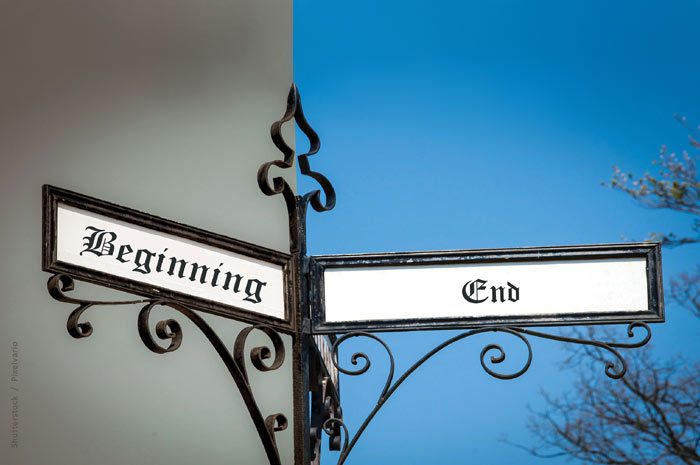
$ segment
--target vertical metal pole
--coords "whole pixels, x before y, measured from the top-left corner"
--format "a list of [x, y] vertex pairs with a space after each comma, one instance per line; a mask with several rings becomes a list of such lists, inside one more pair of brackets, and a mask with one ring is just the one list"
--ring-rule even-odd
[[308, 298], [307, 273], [308, 263], [306, 255], [306, 210], [308, 202], [297, 195], [296, 200], [296, 213], [292, 219], [293, 223], [290, 232], [296, 236], [291, 242], [291, 249], [294, 278], [294, 320], [295, 328], [292, 353], [293, 365], [293, 388], [294, 428], [294, 465], [310, 465], [310, 422], [309, 399], [310, 386], [309, 381], [309, 353], [310, 325], [308, 313]]
[[[332, 210], [335, 204], [335, 192], [329, 181], [319, 173], [311, 171], [307, 157], [318, 152], [321, 140], [305, 119], [296, 85], [292, 84], [287, 100], [287, 106], [283, 117], [271, 126], [271, 136], [274, 144], [284, 155], [283, 160], [276, 160], [265, 163], [259, 168], [257, 175], [258, 185], [265, 195], [283, 194], [289, 216], [292, 285], [287, 290], [293, 297], [292, 307], [294, 328], [292, 354], [293, 365], [294, 427], [294, 465], [309, 465], [311, 460], [310, 419], [310, 408], [309, 399], [310, 387], [311, 327], [308, 306], [308, 285], [307, 281], [308, 261], [306, 254], [306, 213], [309, 202], [317, 212]], [[295, 195], [293, 189], [280, 177], [274, 177], [273, 185], [269, 185], [268, 172], [272, 166], [284, 169], [293, 168], [295, 151], [284, 140], [281, 133], [282, 124], [291, 120], [295, 121], [300, 129], [309, 138], [310, 146], [309, 152], [298, 156], [300, 173], [311, 177], [319, 183], [326, 197], [325, 204], [321, 199], [321, 191], [316, 190], [306, 194], [302, 197]]]

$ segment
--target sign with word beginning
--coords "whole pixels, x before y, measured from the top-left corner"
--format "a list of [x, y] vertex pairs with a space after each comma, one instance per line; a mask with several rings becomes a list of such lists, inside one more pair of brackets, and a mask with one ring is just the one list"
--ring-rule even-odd
[[520, 326], [611, 323], [636, 321], [659, 322], [664, 320], [661, 280], [660, 246], [655, 243], [630, 243], [624, 244], [535, 248], [323, 256], [311, 257], [313, 292], [313, 326], [316, 333], [332, 333], [352, 330], [383, 331], [414, 329], [443, 329], [495, 325], [516, 325]]
[[201, 310], [250, 322], [271, 324], [279, 328], [291, 327], [291, 318], [286, 301], [289, 255], [208, 232], [50, 186], [44, 186], [44, 270], [66, 274], [80, 279], [153, 298], [181, 303]]

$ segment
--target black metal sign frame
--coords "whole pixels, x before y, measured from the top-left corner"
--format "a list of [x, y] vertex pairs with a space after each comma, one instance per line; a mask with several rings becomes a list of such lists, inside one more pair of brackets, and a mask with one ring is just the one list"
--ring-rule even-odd
[[[43, 248], [42, 270], [50, 272], [69, 275], [82, 280], [150, 298], [170, 301], [183, 304], [194, 309], [251, 323], [268, 325], [286, 333], [292, 333], [295, 327], [291, 287], [291, 255], [189, 226], [71, 191], [49, 185], [43, 185]], [[281, 266], [283, 271], [285, 318], [281, 319], [248, 310], [232, 305], [228, 305], [130, 279], [83, 267], [57, 260], [57, 212], [59, 204], [65, 205], [154, 231], [185, 239], [218, 249]]]
[[[427, 252], [313, 256], [310, 260], [310, 272], [313, 332], [319, 334], [333, 334], [354, 331], [368, 331], [379, 332], [408, 330], [454, 329], [504, 325], [535, 326], [628, 323], [632, 321], [663, 322], [665, 317], [663, 304], [660, 244], [647, 242], [641, 243], [586, 245], [505, 249], [437, 251]], [[611, 259], [642, 258], [646, 260], [648, 308], [635, 311], [628, 311], [597, 313], [593, 312], [570, 314], [544, 314], [531, 316], [465, 317], [350, 321], [344, 322], [327, 322], [325, 316], [324, 272], [329, 269], [339, 269], [385, 267], [485, 264], [513, 264], [525, 262], [534, 262], [538, 263], [583, 260]]]

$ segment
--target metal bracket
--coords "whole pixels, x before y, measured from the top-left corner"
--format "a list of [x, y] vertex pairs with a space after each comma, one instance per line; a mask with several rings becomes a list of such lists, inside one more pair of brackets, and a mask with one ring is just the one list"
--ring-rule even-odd
[[[166, 306], [181, 313], [199, 328], [217, 353], [228, 370], [245, 404], [265, 450], [270, 465], [281, 465], [275, 437], [275, 433], [285, 430], [288, 424], [287, 418], [279, 412], [264, 417], [255, 400], [248, 378], [244, 355], [246, 339], [253, 330], [263, 331], [269, 338], [273, 347], [261, 346], [253, 348], [250, 353], [251, 362], [257, 371], [265, 372], [278, 369], [284, 361], [285, 357], [284, 345], [280, 336], [274, 329], [264, 325], [253, 325], [244, 329], [237, 335], [232, 352], [228, 349], [215, 332], [196, 312], [181, 304], [157, 299], [145, 299], [129, 301], [96, 301], [70, 297], [65, 293], [74, 290], [74, 279], [65, 274], [58, 274], [49, 278], [47, 285], [49, 294], [58, 301], [78, 305], [68, 318], [67, 327], [69, 334], [76, 339], [88, 337], [94, 332], [91, 323], [87, 321], [79, 322], [80, 318], [85, 311], [94, 306], [145, 304], [138, 316], [138, 331], [142, 341], [148, 349], [157, 354], [163, 354], [175, 351], [180, 347], [183, 335], [180, 323], [174, 319], [160, 320], [155, 326], [155, 332], [158, 339], [170, 342], [166, 348], [156, 343], [149, 326], [149, 318], [152, 309], [157, 306]], [[270, 364], [263, 361], [272, 357], [273, 352], [275, 356]]]
[[605, 373], [609, 378], [620, 379], [627, 371], [627, 364], [617, 349], [627, 349], [638, 348], [646, 344], [651, 339], [651, 331], [648, 325], [642, 322], [635, 322], [628, 325], [627, 330], [628, 337], [634, 337], [634, 329], [640, 327], [646, 331], [645, 337], [636, 342], [624, 343], [620, 342], [588, 340], [555, 335], [518, 327], [487, 327], [470, 330], [448, 339], [430, 351], [411, 366], [394, 383], [394, 358], [392, 352], [384, 341], [374, 334], [365, 332], [350, 332], [338, 338], [332, 349], [333, 362], [339, 371], [347, 375], [356, 376], [366, 373], [372, 364], [366, 353], [356, 352], [350, 358], [352, 365], [357, 365], [359, 359], [363, 360], [363, 364], [360, 368], [352, 370], [342, 368], [338, 361], [338, 349], [341, 344], [351, 338], [364, 337], [372, 339], [380, 343], [388, 355], [390, 366], [385, 385], [378, 397], [376, 405], [367, 416], [350, 441], [347, 427], [340, 418], [329, 418], [323, 424], [323, 430], [330, 435], [335, 435], [339, 427], [344, 431], [344, 441], [337, 464], [343, 464], [370, 422], [392, 395], [409, 376], [434, 355], [456, 342], [474, 335], [489, 332], [499, 332], [513, 335], [525, 344], [528, 354], [526, 362], [519, 370], [511, 373], [499, 373], [487, 365], [486, 357], [489, 352], [496, 351], [490, 358], [491, 364], [499, 364], [505, 360], [506, 354], [502, 347], [496, 344], [487, 344], [480, 353], [481, 366], [490, 376], [500, 379], [514, 379], [524, 374], [530, 367], [532, 360], [532, 348], [526, 336], [534, 337], [562, 342], [593, 346], [607, 351], [614, 356], [614, 361], [607, 360], [605, 367]]

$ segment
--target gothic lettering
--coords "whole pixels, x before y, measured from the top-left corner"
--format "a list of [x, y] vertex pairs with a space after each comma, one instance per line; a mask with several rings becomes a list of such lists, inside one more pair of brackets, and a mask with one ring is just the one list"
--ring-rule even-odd
[[[258, 303], [261, 301], [260, 294], [261, 287], [267, 284], [256, 279], [252, 279], [248, 281], [245, 290], [247, 296], [244, 300], [254, 303]], [[255, 282], [255, 287], [253, 290], [253, 285]]]
[[136, 254], [134, 262], [138, 266], [132, 270], [144, 274], [148, 274], [151, 272], [150, 265], [150, 261], [151, 257], [155, 256], [155, 253], [149, 251], [145, 249], [139, 249]]
[[500, 302], [504, 302], [505, 298], [504, 299], [504, 294], [505, 290], [503, 286], [493, 286], [491, 287], [492, 295], [492, 302], [498, 302], [500, 297]]
[[[229, 289], [229, 285], [231, 280], [233, 276], [230, 272], [226, 272], [226, 279], [223, 286], [224, 289], [227, 290]], [[239, 292], [239, 290], [240, 282], [242, 278], [243, 277], [237, 274], [235, 277], [236, 278], [235, 283], [233, 289], [234, 292]]]
[[508, 298], [511, 302], [515, 302], [519, 300], [519, 288], [515, 286], [511, 283], [507, 282], [508, 288], [509, 286], [508, 293]]
[[462, 290], [463, 297], [468, 301], [472, 303], [481, 303], [487, 300], [487, 297], [479, 298], [479, 291], [482, 291], [486, 289], [485, 285], [486, 281], [478, 279], [473, 281], [468, 281], [464, 286]]
[[213, 271], [213, 275], [211, 283], [212, 287], [216, 287], [220, 271], [219, 266], [220, 267], [223, 266], [223, 263], [219, 263], [221, 264]]
[[208, 270], [209, 270], [209, 267], [202, 265], [201, 266], [196, 263], [192, 263], [192, 271], [189, 279], [192, 281], [196, 280], [197, 271], [201, 269], [202, 270], [200, 276], [200, 282], [201, 284], [205, 284], [206, 275]]
[[[489, 300], [486, 292], [479, 293], [487, 290], [487, 280], [475, 279], [466, 282], [462, 289], [462, 294], [465, 300], [471, 303], [477, 304], [485, 302]], [[490, 295], [492, 303], [503, 303], [507, 301], [518, 302], [520, 294], [520, 288], [509, 282], [505, 282], [508, 287], [506, 300], [506, 287], [496, 285], [490, 286]]]
[[180, 263], [180, 268], [178, 273], [178, 277], [180, 278], [184, 278], [185, 266], [186, 268], [187, 262], [184, 260], [179, 260], [175, 257], [171, 257], [171, 263], [168, 272], [168, 273], [171, 277], [174, 273], [176, 263]]
[[108, 255], [112, 255], [115, 246], [112, 243], [117, 237], [115, 233], [103, 230], [90, 226], [86, 227], [86, 231], [93, 231], [93, 233], [82, 238], [86, 241], [83, 245], [85, 248], [80, 253], [81, 257], [84, 252], [89, 252], [99, 256]]
[[129, 261], [124, 258], [124, 256], [132, 252], [133, 252], [133, 250], [130, 245], [126, 244], [125, 244], [121, 246], [120, 245], [118, 254], [116, 258], [119, 262], [125, 263]]
[[158, 260], [156, 266], [156, 270], [157, 272], [161, 272], [162, 271], [162, 267], [163, 261], [165, 258], [165, 253], [168, 249], [166, 247], [162, 253], [158, 255]]
[[[224, 262], [212, 269], [209, 265], [188, 261], [179, 257], [166, 255], [167, 247], [160, 254], [144, 248], [136, 250], [135, 255], [133, 245], [126, 243], [115, 243], [118, 239], [116, 233], [97, 228], [93, 226], [89, 226], [84, 229], [88, 233], [83, 239], [83, 249], [80, 254], [88, 252], [100, 257], [109, 257], [123, 264], [132, 261], [129, 255], [133, 254], [133, 266], [131, 271], [146, 275], [153, 273], [164, 273], [176, 279], [184, 279], [204, 285], [205, 284], [238, 294], [244, 289], [242, 300], [256, 304], [262, 301], [262, 289], [267, 283], [255, 278], [248, 278], [240, 274], [222, 269]], [[152, 258], [155, 265], [152, 269]], [[206, 281], [209, 276], [211, 281]]]

